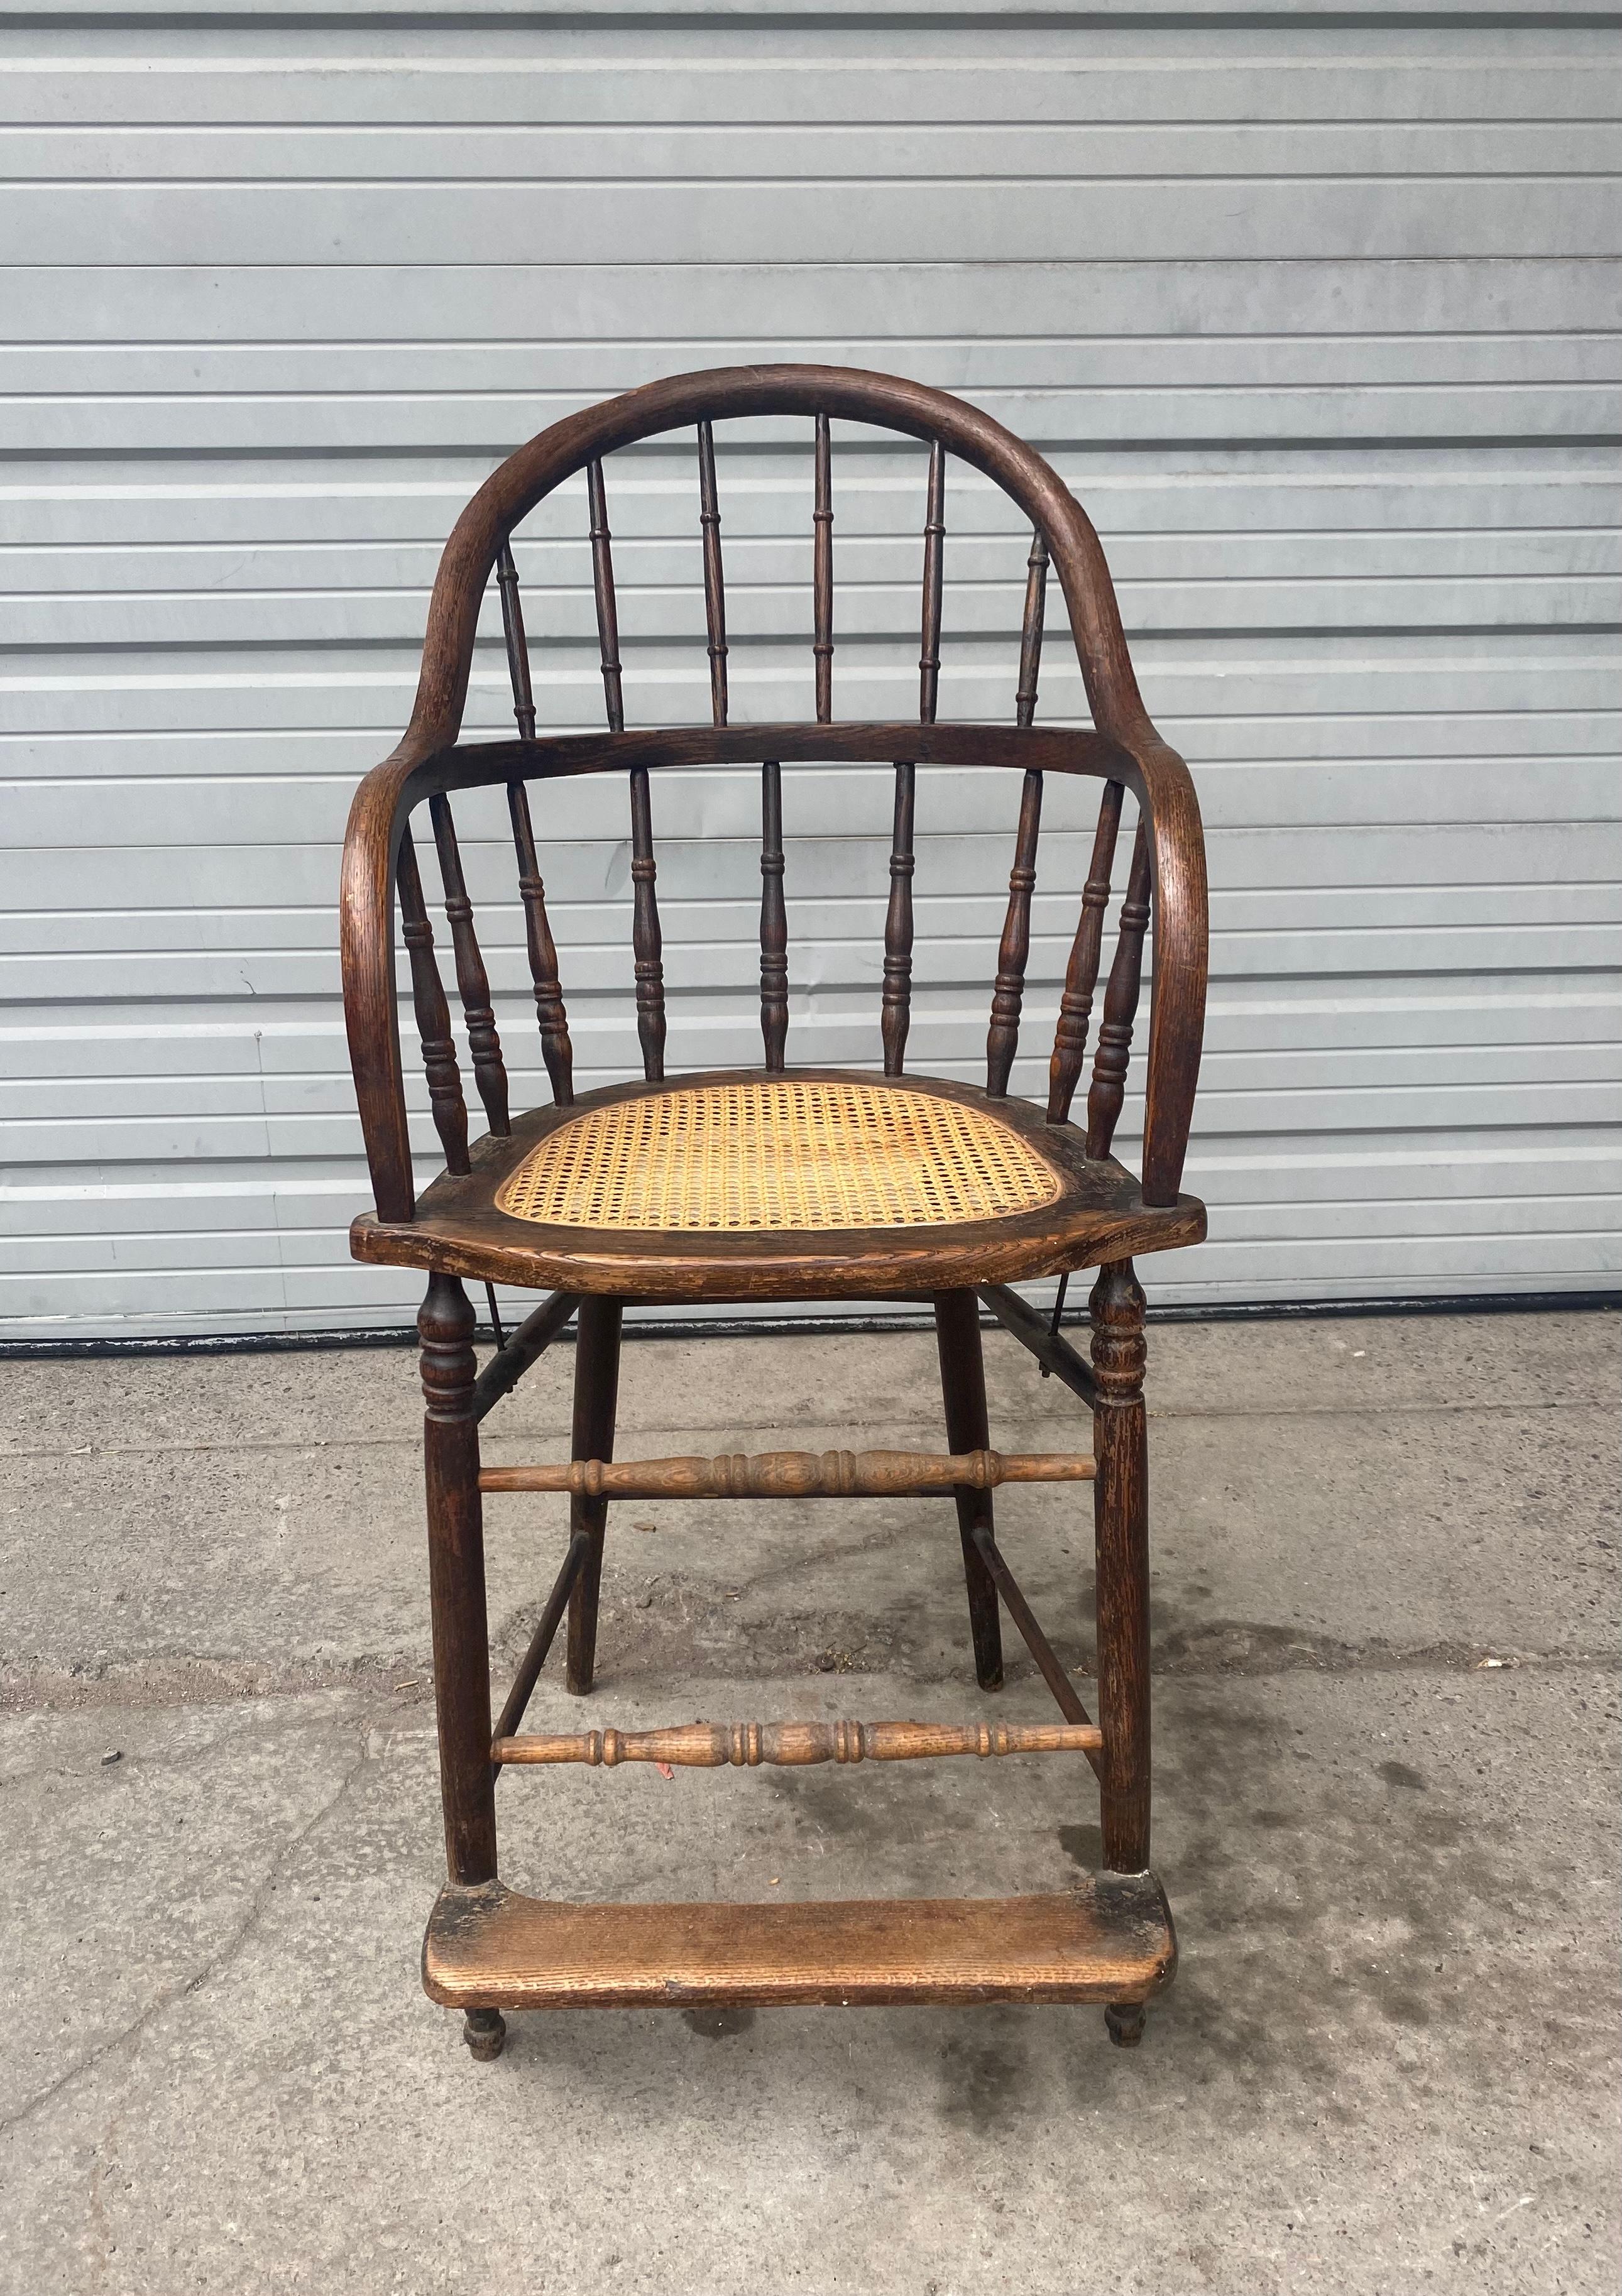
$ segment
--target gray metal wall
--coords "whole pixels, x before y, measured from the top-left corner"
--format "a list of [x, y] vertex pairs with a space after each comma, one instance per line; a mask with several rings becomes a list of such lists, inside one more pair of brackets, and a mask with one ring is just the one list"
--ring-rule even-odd
[[[351, 787], [404, 725], [437, 548], [462, 502], [510, 447], [570, 407], [661, 373], [760, 356], [872, 365], [962, 390], [1051, 454], [1103, 532], [1151, 709], [1197, 775], [1214, 877], [1214, 995], [1191, 1182], [1212, 1204], [1212, 1242], [1167, 1264], [1158, 1294], [1191, 1300], [1582, 1288], [1615, 1268], [1616, 668], [1615, 33], [1576, 10], [1218, 15], [1133, 9], [727, 12], [632, 6], [559, 20], [397, 23], [219, 7], [0, 24], [4, 574], [6, 1314], [19, 1333], [305, 1329], [403, 1320], [417, 1286], [348, 1263], [342, 1230], [365, 1194], [336, 990], [335, 861]], [[795, 1058], [874, 1061], [889, 775], [807, 769], [786, 776]], [[675, 1063], [749, 1057], [753, 1025], [757, 793], [745, 775], [656, 784]], [[1016, 795], [1001, 777], [921, 776], [917, 1065], [971, 1075], [980, 1057]], [[809, 439], [760, 424], [722, 436], [737, 716], [809, 712]], [[837, 711], [914, 708], [922, 454], [836, 432]], [[706, 716], [692, 450], [683, 440], [614, 472], [629, 709], [640, 722]], [[585, 1080], [634, 1067], [622, 795], [599, 787], [550, 797], [540, 822]], [[1011, 714], [1024, 537], [1000, 498], [964, 476], [951, 494], [945, 714]], [[598, 722], [578, 490], [537, 517], [524, 566], [544, 722]], [[1019, 1086], [1036, 1089], [1082, 871], [1083, 804], [1051, 791]], [[486, 901], [509, 1055], [533, 1096], [539, 1071], [500, 823], [471, 809], [473, 892]], [[1079, 682], [1051, 645], [1041, 714], [1080, 714]], [[474, 720], [506, 721], [496, 647], [475, 684]]]

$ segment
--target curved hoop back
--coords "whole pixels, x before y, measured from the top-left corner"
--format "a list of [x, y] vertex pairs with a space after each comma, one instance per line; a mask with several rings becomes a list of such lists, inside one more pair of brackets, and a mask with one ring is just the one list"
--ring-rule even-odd
[[[619, 449], [668, 431], [741, 416], [801, 415], [818, 424], [818, 476], [826, 469], [826, 425], [831, 419], [864, 422], [939, 446], [987, 475], [1020, 505], [1044, 541], [1061, 586], [1094, 721], [1101, 732], [1121, 739], [1148, 728], [1103, 553], [1091, 522], [1049, 463], [1004, 426], [961, 399], [899, 377], [811, 365], [766, 365], [704, 371], [660, 381], [562, 419], [512, 454], [479, 488], [456, 522], [444, 551], [432, 594], [421, 675], [407, 741], [437, 749], [453, 744], [460, 734], [481, 599], [499, 553], [513, 529], [559, 486]], [[818, 496], [818, 563], [828, 504]], [[592, 529], [605, 522], [594, 498]]]
[[[1146, 930], [1155, 932], [1143, 1185], [1146, 1202], [1170, 1202], [1177, 1192], [1197, 1066], [1205, 980], [1205, 889], [1198, 810], [1185, 767], [1153, 731], [1138, 693], [1107, 567], [1093, 526], [1051, 466], [997, 422], [957, 398], [895, 377], [815, 366], [755, 366], [674, 377], [564, 419], [512, 455], [474, 496], [447, 540], [435, 584], [413, 718], [400, 747], [357, 792], [345, 857], [345, 1009], [381, 1213], [410, 1218], [411, 1184], [390, 948], [397, 880], [437, 1126], [452, 1168], [466, 1168], [468, 1111], [407, 824], [414, 805], [429, 798], [473, 1076], [494, 1133], [508, 1129], [506, 1072], [448, 803], [449, 790], [500, 781], [507, 786], [541, 1046], [557, 1100], [573, 1098], [572, 1052], [526, 789], [547, 775], [619, 766], [629, 774], [637, 1027], [647, 1078], [664, 1076], [666, 1015], [649, 766], [716, 761], [752, 746], [762, 770], [761, 1024], [767, 1071], [783, 1068], [790, 1003], [780, 760], [786, 755], [892, 757], [896, 783], [881, 1020], [886, 1073], [901, 1074], [910, 1021], [915, 763], [951, 752], [963, 728], [938, 726], [948, 453], [990, 477], [1033, 521], [1011, 752], [985, 734], [985, 762], [1019, 762], [1024, 779], [987, 1038], [987, 1093], [1005, 1095], [1016, 1054], [1030, 937], [1044, 770], [1084, 771], [1104, 780], [1102, 805], [1052, 1056], [1047, 1119], [1066, 1122], [1083, 1065], [1124, 790], [1135, 795], [1140, 818], [1088, 1104], [1087, 1154], [1108, 1156], [1124, 1095]], [[729, 726], [725, 590], [712, 424], [725, 417], [805, 415], [813, 424], [812, 570], [816, 741], [807, 750], [801, 728]], [[917, 728], [834, 725], [833, 491], [831, 420], [868, 422], [929, 443]], [[619, 448], [688, 425], [694, 429], [712, 726], [651, 736], [626, 733], [605, 458]], [[584, 470], [607, 734], [539, 741], [512, 533], [540, 501]], [[499, 592], [519, 741], [459, 744], [481, 603], [493, 571]], [[1050, 569], [1058, 577], [1096, 733], [1055, 735], [1035, 727]]]

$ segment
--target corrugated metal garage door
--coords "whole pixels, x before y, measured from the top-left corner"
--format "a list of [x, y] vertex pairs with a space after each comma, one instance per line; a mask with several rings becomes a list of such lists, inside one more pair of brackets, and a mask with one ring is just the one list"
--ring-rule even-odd
[[[365, 1194], [336, 994], [335, 859], [350, 789], [404, 726], [433, 564], [453, 514], [496, 459], [567, 408], [664, 372], [752, 357], [833, 358], [959, 389], [1050, 453], [1102, 529], [1151, 710], [1194, 767], [1211, 840], [1215, 983], [1191, 1184], [1212, 1203], [1212, 1242], [1168, 1265], [1158, 1297], [1202, 1300], [1588, 1287], [1615, 1265], [1616, 512], [1614, 33], [1570, 8], [1495, 23], [1483, 14], [1159, 16], [1154, 9], [835, 12], [752, 15], [620, 6], [601, 19], [369, 24], [364, 9], [108, 14], [2, 31], [5, 610], [7, 1258], [3, 1304], [20, 1333], [259, 1330], [400, 1322], [418, 1286], [348, 1263], [342, 1229]], [[807, 770], [787, 777], [795, 1058], [874, 1060], [889, 776]], [[674, 1063], [748, 1056], [753, 1029], [756, 793], [745, 777], [658, 785]], [[1008, 865], [1013, 793], [1000, 776], [921, 777], [917, 1065], [975, 1072]], [[759, 425], [722, 440], [738, 716], [807, 711], [809, 442]], [[922, 455], [836, 433], [840, 711], [904, 714], [914, 692]], [[630, 709], [638, 721], [705, 715], [692, 450], [640, 454], [616, 496]], [[626, 826], [615, 792], [593, 788], [545, 822], [583, 1080], [631, 1067]], [[1001, 500], [965, 478], [952, 496], [945, 714], [1010, 714], [1023, 539]], [[524, 553], [543, 722], [586, 726], [598, 712], [578, 494], [550, 506]], [[1081, 804], [1051, 794], [1020, 1086], [1034, 1089], [1080, 879]], [[539, 1095], [512, 897], [490, 819], [476, 853], [513, 1064]], [[471, 715], [507, 722], [494, 646]], [[1042, 714], [1081, 710], [1052, 647]]]

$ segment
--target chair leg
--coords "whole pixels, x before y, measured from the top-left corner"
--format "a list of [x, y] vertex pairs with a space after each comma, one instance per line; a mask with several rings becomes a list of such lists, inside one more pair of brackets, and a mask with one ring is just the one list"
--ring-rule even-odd
[[[989, 1434], [978, 1297], [971, 1290], [959, 1290], [936, 1295], [934, 1307], [947, 1439], [954, 1454], [989, 1447]], [[998, 1600], [995, 1585], [972, 1536], [979, 1526], [992, 1527], [992, 1493], [959, 1488], [954, 1494], [963, 1551], [977, 1681], [983, 1692], [1000, 1690], [1004, 1677]]]
[[[472, 1342], [477, 1319], [459, 1279], [435, 1273], [417, 1320], [422, 1346], [420, 1366], [426, 1406], [424, 1446], [435, 1689], [446, 1857], [451, 1881], [472, 1886], [495, 1879], [497, 1869], [489, 1684], [489, 1659], [477, 1422], [471, 1412], [476, 1364]], [[499, 2055], [506, 2028], [497, 2010], [479, 2008], [466, 2013], [464, 2037], [477, 2059]]]
[[[582, 1299], [578, 1318], [571, 1455], [576, 1459], [611, 1460], [613, 1452], [623, 1303], [616, 1299], [590, 1294]], [[586, 1531], [591, 1545], [570, 1595], [568, 1617], [566, 1683], [570, 1693], [586, 1695], [593, 1686], [602, 1562], [608, 1501], [574, 1497], [570, 1508], [570, 1536]]]
[[[1094, 1409], [1096, 1608], [1100, 1720], [1104, 1734], [1101, 1775], [1103, 1864], [1107, 1870], [1139, 1874], [1150, 1864], [1151, 1719], [1146, 1417], [1143, 1390], [1146, 1355], [1143, 1324], [1144, 1298], [1129, 1259], [1102, 1267], [1091, 1295], [1092, 1361], [1099, 1397]], [[1132, 2047], [1141, 2039], [1144, 2022], [1143, 2005], [1117, 2004], [1106, 2009], [1106, 2027], [1115, 2045]]]

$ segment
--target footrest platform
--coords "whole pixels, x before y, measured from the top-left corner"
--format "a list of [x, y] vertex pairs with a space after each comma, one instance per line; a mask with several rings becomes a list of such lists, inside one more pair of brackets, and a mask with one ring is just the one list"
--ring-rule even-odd
[[434, 1906], [422, 1948], [424, 1989], [447, 2007], [517, 2009], [595, 2006], [963, 2004], [994, 2001], [1051, 2004], [1141, 2003], [1171, 1981], [1177, 1951], [1168, 1906], [1154, 1875], [1100, 1874], [1063, 1893], [1005, 1898], [897, 1899], [785, 1903], [575, 1904], [529, 1898], [496, 1882], [471, 1888], [446, 1885]]

